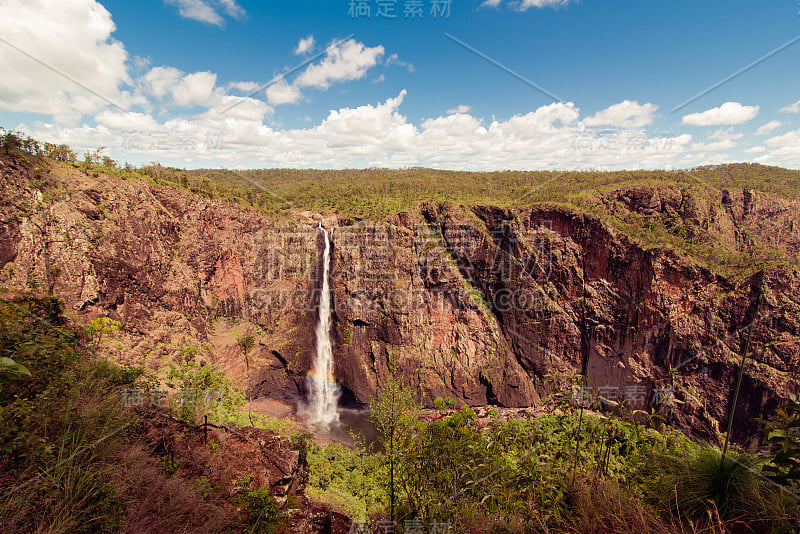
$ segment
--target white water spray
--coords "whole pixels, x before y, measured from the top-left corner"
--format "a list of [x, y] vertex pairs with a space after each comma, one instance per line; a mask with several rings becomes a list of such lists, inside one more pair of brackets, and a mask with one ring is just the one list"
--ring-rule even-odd
[[323, 259], [323, 281], [319, 304], [319, 317], [316, 329], [316, 350], [310, 383], [311, 423], [325, 429], [330, 428], [331, 424], [339, 420], [339, 415], [337, 410], [338, 394], [338, 389], [334, 380], [334, 363], [330, 335], [331, 313], [331, 303], [329, 281], [330, 243], [327, 232], [320, 223], [319, 228], [324, 232], [325, 244]]

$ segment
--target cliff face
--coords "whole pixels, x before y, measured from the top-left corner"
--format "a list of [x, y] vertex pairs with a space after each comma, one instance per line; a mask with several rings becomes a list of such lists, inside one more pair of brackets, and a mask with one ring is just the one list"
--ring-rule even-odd
[[[798, 360], [800, 311], [797, 300], [798, 276], [796, 268], [773, 270], [746, 279], [729, 280], [666, 249], [643, 249], [596, 218], [564, 208], [535, 208], [511, 210], [480, 206], [471, 209], [443, 204], [424, 204], [418, 214], [402, 214], [396, 226], [337, 229], [335, 261], [341, 266], [335, 283], [339, 340], [337, 347], [338, 374], [359, 400], [366, 401], [391, 354], [397, 354], [404, 373], [431, 396], [449, 394], [471, 404], [530, 405], [553, 386], [553, 375], [586, 372], [588, 392], [641, 410], [661, 409], [683, 427], [708, 437], [723, 430], [747, 325], [755, 318], [752, 347], [757, 349], [746, 369], [736, 426], [738, 439], [746, 439], [757, 429], [753, 419], [771, 410], [795, 389], [794, 370]], [[797, 213], [796, 203], [768, 222], [757, 211], [773, 209], [776, 199], [751, 194], [750, 212], [723, 207], [692, 211], [678, 190], [614, 191], [601, 201], [612, 210], [641, 211], [674, 225], [687, 223], [727, 230], [732, 248], [749, 246], [741, 236], [777, 224], [787, 229], [779, 245], [795, 256], [799, 237], [791, 213]], [[653, 195], [677, 201], [653, 206]], [[758, 313], [755, 308], [759, 291], [763, 294]], [[386, 281], [369, 274], [386, 274]]]
[[[645, 410], [660, 409], [685, 428], [709, 437], [723, 428], [747, 326], [754, 317], [751, 363], [746, 366], [736, 425], [738, 439], [746, 440], [756, 428], [753, 418], [769, 412], [793, 391], [800, 343], [798, 202], [753, 191], [712, 192], [705, 196], [665, 186], [618, 188], [587, 198], [585, 210], [556, 206], [513, 209], [429, 203], [399, 214], [390, 225], [326, 218], [331, 234], [336, 375], [346, 403], [366, 404], [393, 361], [429, 403], [435, 396], [450, 396], [473, 405], [531, 406], [558, 385], [553, 376], [586, 372], [589, 392]], [[119, 357], [148, 362], [184, 357], [187, 344], [199, 347], [202, 358], [226, 370], [258, 395], [284, 399], [302, 399], [313, 349], [322, 242], [312, 213], [297, 213], [293, 221], [279, 221], [242, 207], [131, 178], [127, 180], [56, 164], [39, 170], [14, 157], [1, 160], [0, 212], [6, 232], [0, 239], [0, 286], [12, 289], [33, 288], [63, 297], [79, 323], [102, 315], [121, 320], [124, 336], [105, 348]], [[758, 262], [766, 249], [782, 255], [789, 263], [752, 276], [733, 276], [665, 246], [643, 246], [613, 221], [657, 227], [696, 246], [749, 254]], [[249, 384], [235, 338], [248, 323], [256, 330], [257, 346], [251, 355]]]
[[104, 349], [122, 361], [152, 365], [175, 361], [197, 352], [206, 361], [220, 367], [244, 383], [245, 363], [235, 341], [242, 331], [240, 323], [256, 325], [258, 345], [251, 355], [257, 390], [265, 390], [279, 398], [295, 398], [301, 393], [313, 340], [309, 339], [315, 314], [311, 305], [315, 233], [306, 225], [277, 223], [252, 210], [141, 181], [91, 173], [60, 164], [37, 170], [16, 157], [1, 161], [0, 213], [7, 231], [2, 237], [0, 287], [50, 292], [64, 299], [74, 319], [81, 324], [105, 315], [121, 322], [123, 337], [106, 343]]
[[402, 214], [397, 225], [357, 225], [337, 228], [334, 232], [334, 301], [337, 339], [336, 348], [337, 375], [353, 399], [363, 403], [367, 402], [381, 376], [389, 371], [390, 362], [395, 362], [410, 383], [419, 385], [430, 401], [437, 396], [451, 396], [473, 405], [492, 403], [507, 406], [529, 406], [538, 399], [534, 383], [502, 334], [498, 320], [478, 291], [460, 271], [440, 234], [418, 214]]

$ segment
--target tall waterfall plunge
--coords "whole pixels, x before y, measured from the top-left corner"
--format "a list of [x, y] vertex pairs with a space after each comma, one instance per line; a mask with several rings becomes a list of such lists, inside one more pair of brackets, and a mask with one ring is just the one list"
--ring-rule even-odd
[[316, 328], [316, 351], [313, 362], [313, 369], [310, 377], [310, 401], [311, 423], [324, 429], [329, 429], [333, 423], [338, 422], [339, 418], [337, 407], [339, 391], [334, 379], [334, 363], [330, 336], [331, 314], [331, 302], [329, 281], [330, 255], [330, 240], [327, 232], [320, 223], [319, 229], [324, 233], [325, 243], [323, 259], [323, 279], [319, 305], [319, 316]]

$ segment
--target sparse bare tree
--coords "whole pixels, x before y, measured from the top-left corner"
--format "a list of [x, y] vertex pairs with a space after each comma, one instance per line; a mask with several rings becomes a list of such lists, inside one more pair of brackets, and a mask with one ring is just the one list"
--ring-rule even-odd
[[254, 426], [252, 416], [252, 398], [250, 388], [250, 378], [249, 357], [249, 353], [255, 345], [255, 339], [251, 332], [247, 331], [237, 338], [237, 343], [245, 359], [246, 367], [246, 372], [247, 388], [246, 392], [248, 401], [248, 415], [251, 426]]

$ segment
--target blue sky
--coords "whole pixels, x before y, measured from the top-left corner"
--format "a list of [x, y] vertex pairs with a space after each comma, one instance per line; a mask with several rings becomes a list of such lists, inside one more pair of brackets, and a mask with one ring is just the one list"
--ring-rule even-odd
[[[41, 139], [69, 144], [81, 150], [102, 146], [115, 159], [137, 163], [156, 160], [181, 167], [401, 167], [418, 165], [459, 169], [681, 168], [732, 161], [754, 161], [800, 169], [800, 38], [800, 6], [796, 0], [751, 1], [657, 2], [606, 0], [438, 1], [438, 17], [430, 13], [436, 0], [419, 0], [422, 16], [404, 17], [411, 0], [352, 2], [369, 8], [370, 16], [353, 16], [350, 0], [319, 2], [250, 2], [243, 0], [154, 0], [137, 2], [81, 0], [3, 0], [0, 7], [0, 69], [9, 75], [0, 79], [0, 125], [26, 131]], [[783, 45], [785, 48], [678, 110], [673, 109]], [[378, 17], [378, 10], [393, 9], [397, 18]], [[292, 68], [292, 72], [265, 90], [264, 85]]]

